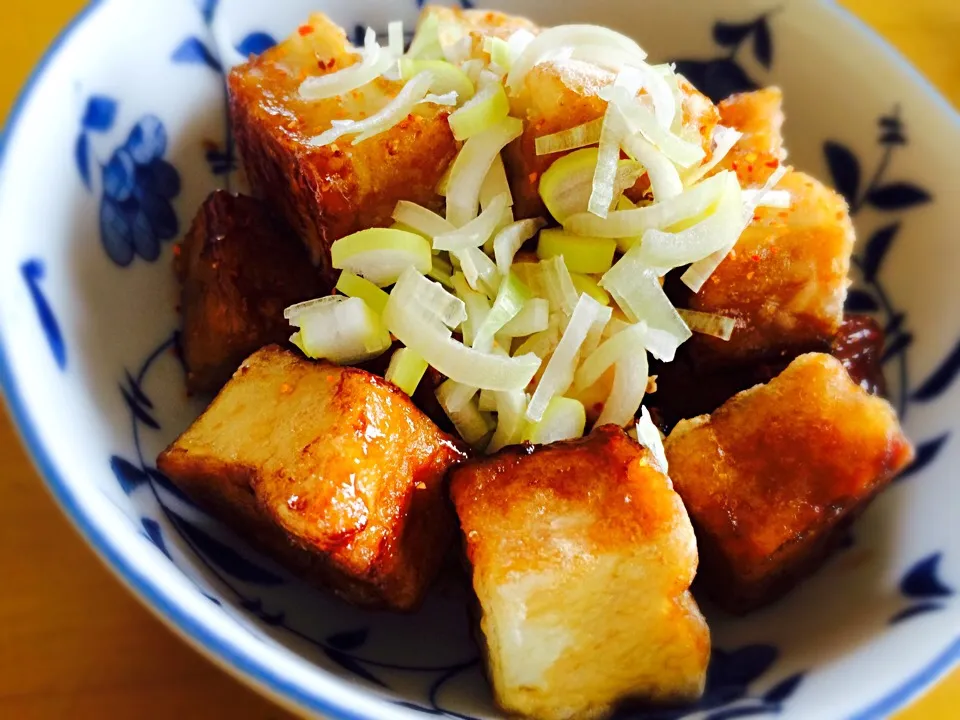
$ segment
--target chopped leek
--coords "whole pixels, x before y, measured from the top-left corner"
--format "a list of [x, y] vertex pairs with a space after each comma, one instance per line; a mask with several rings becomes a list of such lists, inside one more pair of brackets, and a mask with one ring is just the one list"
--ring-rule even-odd
[[414, 231], [430, 239], [438, 235], [454, 231], [455, 227], [439, 215], [424, 207], [408, 201], [400, 200], [393, 211], [392, 217], [395, 221], [409, 227]]
[[432, 268], [432, 255], [429, 242], [419, 235], [392, 228], [372, 228], [354, 233], [334, 242], [331, 249], [331, 259], [333, 268], [350, 271], [367, 279], [381, 287], [393, 284], [405, 269], [411, 267], [424, 274]]
[[433, 249], [453, 252], [481, 246], [492, 236], [503, 217], [504, 212], [508, 206], [508, 199], [506, 195], [500, 194], [480, 214], [460, 227], [433, 237]]
[[493, 422], [487, 414], [480, 412], [475, 401], [471, 400], [458, 409], [452, 409], [447, 404], [448, 399], [443, 390], [446, 383], [437, 388], [436, 394], [438, 401], [462, 438], [477, 450], [483, 450], [486, 440], [493, 428]]
[[527, 426], [525, 415], [527, 404], [527, 397], [524, 392], [519, 390], [508, 392], [498, 392], [494, 394], [497, 414], [497, 427], [486, 450], [489, 454], [495, 452], [504, 447], [522, 442], [524, 432]]
[[426, 14], [417, 28], [407, 53], [407, 57], [421, 59], [443, 59], [443, 52], [439, 38], [439, 20], [436, 14]]
[[389, 297], [387, 293], [370, 281], [346, 270], [341, 273], [335, 288], [344, 295], [351, 297], [357, 297], [363, 300], [377, 315], [381, 315]]
[[527, 425], [522, 434], [523, 440], [534, 444], [547, 444], [564, 440], [578, 438], [583, 435], [586, 423], [586, 413], [583, 404], [576, 399], [565, 397], [553, 397], [544, 412], [541, 419], [537, 422]]
[[[592, 182], [598, 159], [598, 150], [595, 146], [577, 150], [558, 159], [544, 172], [539, 181], [539, 194], [550, 213], [559, 222], [565, 224], [568, 217], [587, 211], [592, 189]], [[637, 179], [643, 175], [645, 171], [642, 165], [634, 161], [625, 159], [618, 161], [614, 186], [615, 195], [634, 185]]]
[[492, 202], [500, 195], [505, 195], [508, 206], [512, 206], [514, 202], [502, 158], [498, 155], [494, 160], [480, 188], [479, 199], [481, 209], [487, 209]]
[[608, 293], [600, 287], [597, 281], [587, 275], [579, 273], [571, 273], [571, 277], [574, 287], [578, 293], [585, 293], [589, 295], [602, 305], [606, 306], [610, 304], [611, 299]]
[[339, 364], [349, 364], [368, 360], [378, 356], [390, 347], [391, 339], [379, 316], [360, 298], [346, 298], [336, 295], [336, 301], [313, 306], [299, 314], [296, 319], [299, 325], [299, 343], [305, 354], [315, 359], [326, 359]]
[[451, 281], [454, 289], [466, 308], [466, 316], [462, 324], [461, 330], [464, 343], [471, 346], [474, 344], [477, 333], [491, 307], [486, 295], [470, 287], [463, 273], [457, 273], [452, 276]]
[[413, 395], [428, 366], [426, 361], [409, 348], [400, 348], [393, 353], [385, 375], [386, 380], [396, 385], [408, 395]]
[[530, 291], [511, 273], [506, 276], [501, 283], [495, 301], [478, 329], [472, 346], [479, 350], [488, 351], [492, 348], [494, 336], [501, 331], [506, 324], [516, 317], [530, 297]]
[[504, 275], [510, 271], [510, 267], [516, 254], [527, 240], [531, 239], [547, 222], [542, 218], [536, 218], [517, 221], [506, 226], [496, 234], [493, 243], [494, 255], [498, 269]]
[[462, 141], [477, 135], [495, 126], [507, 117], [510, 109], [509, 102], [502, 85], [498, 82], [491, 82], [481, 88], [462, 106], [447, 118], [455, 139]]
[[473, 84], [465, 73], [458, 67], [448, 62], [440, 60], [419, 60], [405, 56], [399, 62], [400, 76], [402, 80], [408, 80], [425, 71], [431, 73], [432, 81], [428, 88], [430, 92], [440, 94], [455, 92], [459, 101], [464, 102], [473, 97], [475, 90]]
[[306, 78], [299, 87], [299, 94], [302, 99], [308, 101], [319, 100], [345, 94], [370, 82], [387, 71], [397, 59], [378, 44], [375, 33], [372, 28], [367, 28], [364, 41], [364, 47], [360, 50], [361, 58], [360, 62], [335, 72]]
[[547, 135], [535, 138], [535, 151], [538, 156], [577, 149], [598, 143], [600, 139], [603, 122], [603, 118], [597, 118], [589, 122]]
[[648, 359], [642, 346], [638, 346], [636, 351], [620, 358], [615, 365], [614, 380], [596, 425], [611, 424], [623, 427], [632, 421], [640, 407], [646, 390], [648, 379]]
[[540, 233], [537, 249], [537, 256], [542, 259], [548, 259], [554, 257], [562, 257], [570, 273], [597, 274], [604, 273], [612, 267], [617, 244], [615, 239], [576, 236], [561, 229], [544, 229]]
[[478, 408], [483, 412], [497, 412], [496, 396], [496, 392], [488, 390], [483, 390], [479, 392], [478, 401]]
[[478, 394], [478, 388], [460, 383], [453, 380], [448, 379], [441, 384], [437, 389], [436, 394], [439, 398], [443, 397], [443, 402], [445, 410], [459, 411], [471, 401]]
[[540, 298], [531, 298], [523, 306], [516, 316], [500, 329], [499, 334], [508, 337], [525, 337], [546, 330], [549, 325], [549, 304], [547, 300]]
[[501, 280], [501, 276], [494, 262], [479, 248], [469, 247], [452, 254], [459, 260], [467, 282], [472, 289], [480, 291], [492, 296], [496, 293]]

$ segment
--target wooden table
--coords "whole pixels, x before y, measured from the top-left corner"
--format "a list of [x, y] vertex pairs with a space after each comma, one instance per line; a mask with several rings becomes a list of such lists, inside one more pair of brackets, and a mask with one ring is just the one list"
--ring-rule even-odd
[[[103, 567], [56, 508], [26, 456], [4, 412], [0, 411], [0, 652], [0, 718], [34, 718], [109, 718], [228, 717], [234, 720], [290, 717], [197, 655], [153, 618]], [[960, 5], [956, 0], [842, 0], [909, 57], [956, 105], [960, 105]], [[50, 0], [9, 4], [6, 8], [5, 67], [0, 79], [0, 112], [5, 116], [25, 78], [56, 33], [83, 6], [83, 0]], [[946, 719], [960, 717], [960, 669], [898, 718], [902, 720]]]

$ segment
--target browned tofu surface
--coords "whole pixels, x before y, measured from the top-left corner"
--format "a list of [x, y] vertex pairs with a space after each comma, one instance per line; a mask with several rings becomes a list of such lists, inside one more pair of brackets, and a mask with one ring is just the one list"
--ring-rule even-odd
[[913, 448], [900, 429], [894, 410], [886, 401], [870, 395], [853, 382], [839, 360], [824, 354], [806, 354], [795, 360], [784, 372], [770, 382], [739, 394], [712, 414], [679, 423], [667, 439], [666, 449], [671, 477], [695, 526], [701, 559], [700, 575], [707, 590], [725, 609], [742, 612], [774, 600], [817, 567], [839, 541], [847, 523], [913, 459]]
[[740, 131], [744, 135], [718, 166], [718, 169], [727, 169], [735, 171], [743, 187], [762, 186], [787, 155], [783, 147], [782, 128], [784, 117], [782, 106], [782, 93], [779, 88], [771, 87], [752, 92], [736, 94], [720, 102], [717, 106], [720, 116], [720, 124]]
[[539, 32], [540, 28], [525, 17], [489, 10], [464, 9], [437, 5], [428, 5], [423, 10], [418, 21], [418, 27], [430, 16], [435, 16], [439, 22], [439, 37], [445, 45], [458, 42], [463, 37], [470, 37], [467, 57], [489, 61], [491, 56], [483, 50], [484, 37], [495, 37], [506, 40], [515, 32], [522, 29], [534, 34]]
[[187, 388], [192, 393], [214, 393], [223, 385], [247, 356], [265, 345], [285, 342], [291, 331], [282, 311], [289, 305], [327, 294], [331, 288], [320, 279], [299, 239], [272, 219], [263, 204], [252, 198], [216, 190], [202, 205], [176, 256], [176, 270], [181, 283], [182, 349], [187, 371]]
[[753, 223], [745, 230], [734, 249], [717, 269], [699, 292], [690, 296], [688, 304], [691, 309], [731, 316], [737, 320], [737, 326], [729, 342], [699, 334], [690, 341], [699, 362], [725, 364], [746, 363], [815, 350], [826, 350], [840, 328], [849, 280], [848, 276], [855, 235], [845, 199], [818, 181], [800, 172], [790, 171], [776, 187], [790, 192], [793, 204], [789, 210], [766, 208], [759, 209]]
[[404, 83], [380, 78], [344, 96], [308, 102], [299, 97], [299, 86], [306, 77], [334, 72], [354, 64], [359, 59], [341, 30], [321, 14], [315, 14], [286, 40], [232, 71], [229, 78], [231, 116], [236, 139], [252, 188], [302, 236], [321, 271], [332, 277], [328, 252], [334, 240], [364, 228], [390, 225], [392, 212], [398, 200], [408, 200], [439, 211], [443, 204], [435, 188], [458, 148], [446, 120], [450, 109], [425, 103], [391, 129], [355, 145], [349, 135], [328, 146], [312, 147], [308, 141], [330, 127], [333, 119], [361, 119], [378, 111], [398, 93]]
[[[537, 156], [535, 146], [536, 138], [571, 128], [602, 117], [608, 104], [599, 97], [600, 90], [613, 82], [615, 74], [591, 64], [574, 60], [539, 63], [526, 75], [523, 88], [512, 101], [512, 114], [525, 120], [524, 133], [506, 148], [503, 155], [515, 203], [514, 210], [516, 218], [547, 216], [547, 211], [539, 195], [539, 179], [552, 163], [567, 153], [561, 152]], [[699, 135], [706, 151], [710, 150], [713, 131], [720, 117], [714, 104], [686, 81], [682, 81], [684, 126]], [[650, 185], [645, 175], [626, 194], [634, 200], [639, 200]]]
[[488, 671], [498, 704], [506, 711], [545, 720], [604, 717], [619, 700], [629, 697], [655, 702], [695, 700], [702, 692], [710, 645], [708, 629], [688, 590], [697, 568], [697, 551], [689, 519], [668, 478], [657, 468], [651, 454], [614, 426], [604, 426], [582, 439], [535, 447], [511, 446], [494, 455], [469, 461], [451, 471], [451, 494], [460, 520], [475, 591], [479, 600]]
[[395, 386], [362, 370], [310, 361], [294, 352], [270, 345], [248, 358], [202, 416], [158, 458], [158, 468], [192, 498], [295, 570], [358, 605], [408, 611], [419, 604], [451, 544], [455, 523], [446, 498], [445, 471], [464, 457], [456, 442], [440, 430]]

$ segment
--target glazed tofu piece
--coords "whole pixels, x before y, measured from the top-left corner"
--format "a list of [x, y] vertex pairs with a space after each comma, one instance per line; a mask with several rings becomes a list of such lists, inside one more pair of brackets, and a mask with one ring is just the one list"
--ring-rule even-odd
[[[513, 115], [525, 120], [524, 133], [506, 148], [503, 155], [514, 199], [514, 211], [517, 218], [547, 216], [547, 211], [539, 195], [539, 179], [552, 163], [567, 153], [561, 152], [538, 156], [535, 149], [536, 138], [571, 128], [603, 117], [607, 104], [598, 94], [615, 80], [615, 74], [590, 63], [574, 60], [563, 60], [540, 63], [526, 75], [522, 89], [511, 101]], [[685, 80], [681, 80], [684, 135], [694, 140], [698, 138], [708, 153], [712, 145], [713, 130], [719, 119], [719, 113], [713, 103]], [[634, 200], [640, 200], [650, 185], [645, 175], [626, 194]]]
[[423, 103], [393, 128], [354, 145], [352, 136], [344, 136], [333, 144], [314, 148], [310, 140], [331, 127], [333, 120], [360, 119], [378, 112], [401, 90], [403, 83], [381, 77], [355, 91], [337, 97], [308, 101], [301, 98], [298, 90], [305, 79], [338, 71], [357, 63], [360, 57], [348, 42], [343, 31], [322, 14], [315, 14], [286, 40], [233, 70], [228, 79], [233, 130], [254, 193], [261, 197], [299, 233], [322, 272], [334, 280], [328, 252], [334, 240], [364, 228], [390, 225], [392, 212], [398, 200], [408, 200], [439, 211], [444, 203], [436, 191], [437, 184], [458, 149], [446, 119], [451, 108]]
[[771, 87], [756, 91], [736, 94], [720, 102], [717, 106], [720, 116], [720, 124], [740, 131], [743, 135], [734, 147], [718, 164], [718, 170], [726, 169], [735, 171], [743, 187], [762, 186], [787, 155], [783, 145], [782, 129], [784, 118], [782, 107], [782, 93], [779, 88]]
[[846, 526], [913, 458], [913, 448], [900, 428], [894, 409], [884, 400], [871, 395], [853, 382], [839, 360], [824, 354], [806, 354], [793, 361], [786, 370], [767, 384], [739, 393], [712, 414], [680, 422], [665, 442], [670, 474], [696, 529], [701, 561], [700, 578], [717, 603], [732, 612], [743, 612], [775, 600], [818, 567], [842, 538]]
[[424, 8], [418, 20], [417, 29], [421, 28], [425, 22], [435, 19], [438, 24], [438, 36], [442, 45], [451, 49], [461, 60], [474, 59], [490, 60], [490, 56], [483, 48], [483, 42], [485, 37], [495, 37], [506, 40], [516, 31], [524, 30], [533, 34], [539, 33], [540, 28], [528, 19], [523, 17], [490, 10], [465, 9], [435, 5], [429, 5]]
[[453, 540], [456, 523], [446, 497], [445, 473], [464, 457], [457, 442], [436, 427], [399, 388], [363, 370], [307, 360], [295, 352], [269, 345], [247, 359], [201, 417], [158, 457], [158, 468], [189, 496], [306, 578], [361, 606], [410, 611], [418, 606]]
[[487, 668], [497, 702], [505, 711], [543, 720], [606, 717], [621, 699], [634, 698], [655, 703], [696, 700], [702, 693], [711, 643], [707, 626], [688, 590], [697, 568], [697, 550], [691, 525], [681, 501], [649, 452], [611, 424], [595, 430], [586, 438], [536, 447], [515, 445], [489, 457], [471, 460], [451, 471], [451, 494], [459, 517], [479, 605]]
[[776, 187], [790, 192], [793, 205], [788, 209], [760, 208], [734, 248], [697, 294], [690, 295], [688, 305], [691, 309], [733, 317], [738, 323], [729, 342], [700, 334], [691, 339], [691, 351], [699, 363], [727, 365], [755, 362], [780, 357], [791, 358], [803, 352], [828, 349], [843, 320], [843, 308], [849, 284], [848, 274], [855, 236], [846, 201], [837, 193], [805, 174], [791, 170]]
[[265, 345], [285, 342], [291, 331], [282, 311], [289, 305], [327, 294], [330, 290], [310, 262], [309, 256], [295, 235], [275, 221], [262, 203], [252, 198], [217, 190], [203, 203], [176, 254], [175, 266], [181, 284], [182, 350], [187, 372], [187, 387], [191, 393], [213, 393], [220, 389], [247, 356]]

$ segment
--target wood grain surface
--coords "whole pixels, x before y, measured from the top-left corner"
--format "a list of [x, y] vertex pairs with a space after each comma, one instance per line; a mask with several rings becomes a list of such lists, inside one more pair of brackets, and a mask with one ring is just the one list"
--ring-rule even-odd
[[[52, 501], [26, 455], [4, 410], [0, 414], [0, 717], [20, 720], [66, 718], [77, 720], [108, 718], [228, 717], [234, 720], [289, 718], [288, 714], [261, 698], [191, 650], [142, 608], [87, 548]], [[901, 50], [956, 106], [960, 106], [960, 2], [954, 0], [842, 0], [845, 4]], [[83, 5], [82, 0], [39, 0], [5, 4], [5, 71], [0, 77], [0, 116], [5, 118], [28, 74], [57, 33]], [[960, 669], [899, 716], [899, 720], [945, 720], [960, 717]]]

